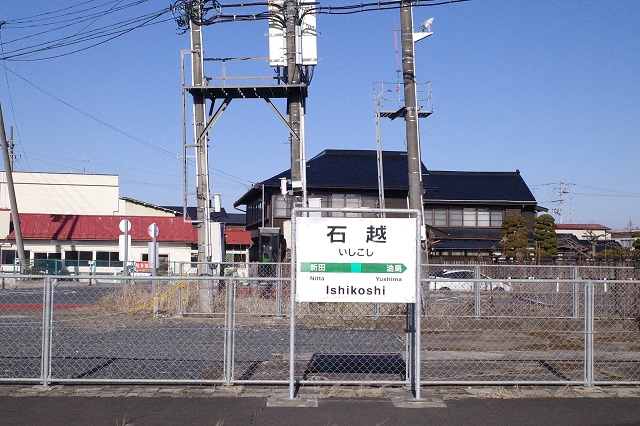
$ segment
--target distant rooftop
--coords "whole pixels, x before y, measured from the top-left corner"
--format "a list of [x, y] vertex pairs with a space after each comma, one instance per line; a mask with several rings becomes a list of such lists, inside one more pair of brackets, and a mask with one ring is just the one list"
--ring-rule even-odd
[[[245, 225], [245, 213], [227, 213], [226, 208], [221, 208], [221, 212], [211, 212], [210, 216], [213, 221], [222, 223], [240, 225]], [[164, 206], [163, 208], [181, 215], [183, 214], [183, 206]], [[187, 207], [187, 215], [190, 219], [194, 220], [197, 216], [197, 209], [194, 205], [194, 207]]]
[[610, 230], [610, 228], [600, 224], [595, 224], [556, 224], [556, 229], [565, 230], [601, 230], [603, 231]]
[[[428, 171], [422, 163], [422, 176], [426, 202], [441, 201], [445, 202], [460, 201], [482, 201], [536, 204], [536, 200], [517, 170], [513, 172]], [[373, 150], [344, 150], [328, 149], [307, 161], [306, 177], [308, 189], [333, 191], [348, 190], [378, 190], [377, 152]], [[402, 151], [382, 151], [384, 186], [386, 191], [409, 191], [407, 153]], [[258, 196], [261, 186], [279, 188], [281, 178], [291, 179], [291, 171], [287, 170], [256, 185], [235, 202], [234, 206], [242, 205]]]

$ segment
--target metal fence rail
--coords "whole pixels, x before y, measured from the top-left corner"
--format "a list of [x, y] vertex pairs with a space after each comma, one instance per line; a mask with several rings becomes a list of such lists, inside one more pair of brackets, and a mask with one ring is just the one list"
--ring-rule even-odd
[[[473, 384], [528, 383], [585, 384], [640, 383], [639, 365], [640, 353], [638, 319], [640, 315], [640, 284], [637, 270], [631, 268], [575, 267], [546, 267], [491, 265], [459, 266], [429, 265], [427, 275], [432, 276], [422, 284], [424, 312], [422, 347], [422, 383]], [[463, 291], [443, 291], [438, 288], [460, 286], [459, 278], [440, 279], [436, 276], [452, 276], [439, 272], [446, 268], [474, 272]]]
[[470, 291], [429, 291], [427, 307], [423, 322], [422, 353], [422, 379], [424, 384], [441, 383], [471, 384], [476, 383], [584, 383], [585, 353], [585, 318], [582, 309], [578, 317], [573, 316], [573, 299], [581, 295], [574, 293], [573, 283], [529, 280], [522, 283], [510, 282], [510, 291], [488, 291], [480, 290], [482, 282], [474, 281], [475, 289]]
[[47, 348], [48, 342], [43, 339], [48, 335], [48, 331], [45, 327], [45, 284], [41, 281], [18, 287], [4, 284], [0, 294], [0, 382], [11, 382], [15, 381], [43, 383], [45, 376], [43, 369], [45, 358], [48, 352], [42, 348]]
[[[290, 328], [291, 277], [289, 264], [250, 265], [239, 275], [232, 264], [220, 268], [221, 277], [116, 277], [76, 276], [68, 278], [4, 276], [0, 297], [0, 383], [83, 383], [288, 384], [292, 367], [298, 384], [408, 384], [407, 362], [411, 358], [406, 320], [408, 305], [367, 303], [297, 303], [294, 327]], [[423, 265], [420, 361], [420, 384], [578, 384], [588, 386], [610, 384], [640, 384], [640, 282], [637, 269], [628, 268], [532, 267]], [[451, 279], [436, 278], [437, 273], [446, 268], [473, 271], [473, 278], [458, 279], [464, 289], [455, 289]], [[292, 336], [295, 347], [294, 366], [289, 365]]]
[[[81, 281], [58, 282], [53, 291], [54, 308], [52, 317], [51, 380], [58, 382], [97, 381], [119, 382], [128, 381], [181, 381], [219, 383], [224, 381], [224, 358], [225, 326], [224, 317], [212, 318], [205, 323], [197, 321], [184, 321], [179, 313], [186, 291], [193, 284], [183, 280], [122, 279], [115, 281], [94, 283], [90, 286]], [[77, 305], [79, 309], [55, 310], [55, 303]], [[219, 290], [223, 295], [226, 289], [223, 283]]]

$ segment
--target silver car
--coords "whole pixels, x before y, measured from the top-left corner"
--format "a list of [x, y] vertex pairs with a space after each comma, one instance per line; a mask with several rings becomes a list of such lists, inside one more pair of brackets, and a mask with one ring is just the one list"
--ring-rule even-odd
[[[443, 270], [430, 277], [429, 288], [433, 291], [474, 291], [476, 282], [478, 283], [481, 291], [511, 291], [511, 284], [496, 281], [485, 275], [480, 274], [479, 279], [487, 281], [473, 281], [476, 277], [474, 271], [468, 270]], [[439, 281], [432, 281], [436, 279]]]

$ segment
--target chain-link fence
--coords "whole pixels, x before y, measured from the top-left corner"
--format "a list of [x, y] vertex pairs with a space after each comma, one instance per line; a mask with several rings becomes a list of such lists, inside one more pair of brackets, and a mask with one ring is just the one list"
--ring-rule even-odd
[[602, 383], [640, 383], [640, 330], [637, 325], [640, 314], [640, 283], [635, 269], [631, 268], [509, 266], [499, 265], [480, 265], [462, 266], [426, 265], [428, 279], [422, 280], [423, 304], [421, 375], [423, 384], [444, 383], [472, 384], [527, 383], [585, 384]]
[[[223, 384], [243, 383], [288, 384], [292, 373], [298, 384], [407, 384], [412, 332], [406, 318], [411, 305], [383, 303], [295, 303], [295, 317], [291, 318], [291, 272], [289, 264], [256, 264], [228, 265], [215, 277], [174, 276], [168, 277], [74, 276], [72, 280], [36, 277], [3, 276], [0, 292], [0, 382], [73, 383], [200, 383]], [[469, 266], [423, 265], [420, 352], [421, 384], [640, 384], [640, 282], [637, 269], [627, 268], [537, 267], [482, 265]]]
[[45, 309], [45, 287], [44, 282], [34, 282], [17, 287], [13, 284], [14, 280], [10, 278], [2, 278], [2, 289], [0, 289], [0, 381], [4, 382], [21, 381], [42, 383], [44, 379], [43, 366], [44, 347], [46, 343], [43, 339], [45, 334], [43, 329]]

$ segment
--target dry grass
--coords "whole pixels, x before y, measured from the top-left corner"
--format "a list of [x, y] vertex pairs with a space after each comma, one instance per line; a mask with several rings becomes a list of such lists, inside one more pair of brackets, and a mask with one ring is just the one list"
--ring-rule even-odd
[[322, 387], [321, 390], [320, 395], [325, 398], [384, 398], [388, 396], [385, 387], [373, 387], [362, 385], [356, 387], [352, 386], [338, 385], [333, 385], [328, 387]]
[[166, 313], [175, 313], [177, 310], [179, 298], [186, 300], [185, 295], [178, 286], [180, 284], [173, 284], [173, 286], [156, 286], [146, 285], [130, 284], [123, 287], [123, 289], [111, 292], [107, 294], [98, 300], [95, 306], [100, 310], [106, 312], [115, 312], [144, 313], [153, 312], [154, 310]]
[[111, 312], [121, 312], [148, 303], [152, 300], [151, 294], [144, 289], [136, 286], [130, 285], [123, 290], [110, 292], [99, 299], [95, 305], [96, 308], [102, 311]]
[[571, 389], [569, 385], [565, 385], [556, 391], [553, 395], [554, 398], [562, 398], [567, 397]]
[[525, 397], [521, 391], [519, 386], [515, 384], [514, 389], [510, 390], [502, 386], [495, 388], [487, 388], [477, 396], [480, 398], [493, 399], [516, 399]]

